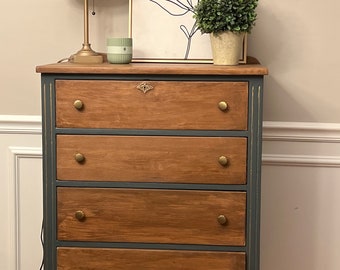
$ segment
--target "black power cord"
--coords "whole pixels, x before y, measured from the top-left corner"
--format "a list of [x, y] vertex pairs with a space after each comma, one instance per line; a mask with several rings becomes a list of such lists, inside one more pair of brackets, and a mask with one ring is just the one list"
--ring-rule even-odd
[[44, 256], [45, 258], [44, 253], [44, 220], [42, 220], [42, 224], [41, 228], [40, 239], [43, 250], [43, 255], [41, 263], [39, 270], [43, 270], [44, 268]]

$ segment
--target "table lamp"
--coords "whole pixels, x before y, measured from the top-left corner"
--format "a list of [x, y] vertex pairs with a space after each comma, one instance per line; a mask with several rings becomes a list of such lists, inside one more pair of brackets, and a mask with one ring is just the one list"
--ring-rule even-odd
[[102, 63], [103, 61], [103, 56], [100, 54], [96, 52], [91, 49], [91, 45], [89, 42], [89, 21], [88, 17], [89, 13], [88, 6], [88, 0], [84, 0], [84, 42], [81, 50], [74, 54], [70, 57], [70, 62], [75, 63], [93, 64]]

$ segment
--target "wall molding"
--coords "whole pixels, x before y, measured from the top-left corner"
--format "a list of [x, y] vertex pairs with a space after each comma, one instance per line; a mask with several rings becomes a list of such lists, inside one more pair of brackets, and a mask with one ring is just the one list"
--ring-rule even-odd
[[0, 134], [28, 134], [32, 135], [37, 134], [42, 134], [41, 120], [41, 116], [32, 115], [0, 115]]
[[306, 167], [325, 167], [340, 168], [340, 156], [319, 156], [303, 155], [299, 155], [267, 154], [263, 154], [262, 159], [262, 165], [273, 166], [283, 166]]
[[274, 141], [297, 142], [317, 142], [336, 143], [340, 142], [340, 124], [336, 123], [327, 123], [305, 122], [283, 122], [265, 121], [263, 124], [263, 141]]
[[[340, 124], [336, 123], [299, 122], [264, 121], [263, 126], [263, 141], [291, 142], [326, 143], [340, 143]], [[290, 166], [304, 166], [308, 167], [312, 166], [327, 167], [340, 167], [340, 156], [297, 155], [275, 154], [269, 154], [263, 153], [263, 165]], [[17, 134], [42, 135], [41, 120], [41, 116], [33, 115], [34, 116], [24, 115], [0, 115], [0, 134]]]
[[[268, 121], [263, 121], [263, 140], [268, 141], [302, 142], [319, 142], [336, 143], [340, 142], [340, 123], [328, 123], [306, 122], [290, 122]], [[0, 115], [0, 134], [42, 134], [41, 121], [41, 116], [37, 115]]]
[[21, 270], [22, 268], [20, 263], [21, 259], [20, 244], [21, 244], [20, 227], [20, 206], [23, 202], [20, 201], [20, 169], [21, 171], [20, 162], [23, 159], [42, 159], [42, 153], [41, 148], [37, 147], [17, 147], [11, 146], [8, 147], [9, 157], [9, 171], [8, 180], [10, 184], [9, 187], [9, 196], [11, 203], [9, 207], [10, 238], [11, 239], [10, 246], [11, 251], [10, 254], [10, 269], [17, 270]]

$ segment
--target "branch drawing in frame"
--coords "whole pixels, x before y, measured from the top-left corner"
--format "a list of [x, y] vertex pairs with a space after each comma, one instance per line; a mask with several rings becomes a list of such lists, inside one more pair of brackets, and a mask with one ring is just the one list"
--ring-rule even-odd
[[[196, 25], [193, 16], [194, 12], [193, 9], [198, 0], [129, 0], [129, 36], [133, 38], [133, 62], [157, 62], [212, 63], [212, 58], [209, 35], [205, 34], [201, 34]], [[246, 47], [247, 43], [245, 37], [243, 45], [243, 49], [240, 58], [240, 63], [245, 63], [246, 55]]]

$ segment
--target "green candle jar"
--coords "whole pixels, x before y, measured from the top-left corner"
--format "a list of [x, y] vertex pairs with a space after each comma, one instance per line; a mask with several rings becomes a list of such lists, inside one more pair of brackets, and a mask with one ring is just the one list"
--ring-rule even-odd
[[114, 64], [127, 64], [131, 62], [132, 58], [132, 38], [114, 38], [110, 37], [112, 38], [107, 38], [107, 58], [109, 63]]

